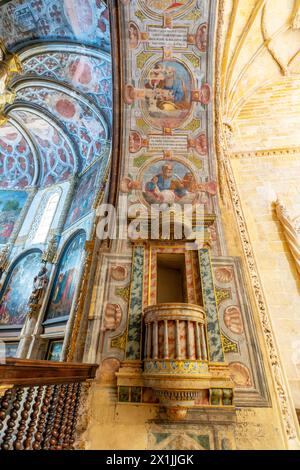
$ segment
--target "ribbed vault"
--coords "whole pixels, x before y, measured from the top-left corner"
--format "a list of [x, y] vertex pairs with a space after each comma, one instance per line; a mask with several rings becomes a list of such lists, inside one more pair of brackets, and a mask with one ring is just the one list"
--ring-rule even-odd
[[225, 125], [230, 149], [236, 152], [296, 147], [300, 146], [299, 133], [300, 124], [299, 119], [300, 96], [299, 91], [300, 69], [300, 2], [295, 0], [230, 0], [224, 0], [224, 33], [222, 45], [221, 98], [222, 120]]
[[66, 0], [59, 2], [48, 0], [13, 0], [0, 3], [1, 10], [0, 29], [6, 49], [11, 53], [16, 53], [21, 63], [22, 71], [12, 77], [9, 88], [15, 95], [13, 103], [8, 103], [5, 109], [6, 123], [0, 127], [0, 187], [19, 189], [34, 185], [45, 186], [68, 180], [75, 173], [80, 174], [96, 162], [102, 170], [106, 160], [101, 164], [110, 141], [112, 114], [112, 96], [110, 46], [108, 11], [105, 3], [99, 0]]

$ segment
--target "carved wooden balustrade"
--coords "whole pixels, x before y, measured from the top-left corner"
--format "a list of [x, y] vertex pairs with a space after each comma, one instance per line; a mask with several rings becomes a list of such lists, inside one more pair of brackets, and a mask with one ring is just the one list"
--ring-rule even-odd
[[6, 359], [5, 364], [0, 364], [0, 450], [65, 450], [72, 449], [75, 439], [78, 414], [84, 386], [95, 377], [97, 366], [89, 364], [65, 363], [58, 362]]

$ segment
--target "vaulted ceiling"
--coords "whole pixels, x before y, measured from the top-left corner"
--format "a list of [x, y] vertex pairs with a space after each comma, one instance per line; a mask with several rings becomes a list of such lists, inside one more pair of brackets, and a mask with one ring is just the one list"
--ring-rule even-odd
[[221, 81], [221, 112], [229, 149], [234, 152], [244, 152], [268, 149], [276, 149], [300, 147], [300, 0], [224, 0], [223, 25], [223, 37], [219, 37], [219, 42], [222, 48]]
[[[112, 115], [112, 82], [110, 50], [109, 16], [106, 4], [101, 0], [13, 0], [0, 2], [0, 36], [5, 46], [1, 56], [3, 64], [10, 53], [15, 53], [21, 63], [22, 71], [12, 76], [8, 89], [15, 94], [13, 102], [6, 105], [4, 114], [6, 122], [0, 125], [0, 188], [22, 188], [33, 185], [45, 186], [66, 180], [75, 173], [79, 174], [96, 162], [101, 166], [101, 158], [107, 150], [110, 139]], [[108, 161], [104, 158], [103, 165]]]

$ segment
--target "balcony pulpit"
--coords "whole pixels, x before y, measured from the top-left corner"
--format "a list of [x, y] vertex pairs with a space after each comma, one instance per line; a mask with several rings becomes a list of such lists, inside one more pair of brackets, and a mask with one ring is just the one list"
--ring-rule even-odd
[[223, 406], [232, 405], [233, 392], [230, 379], [224, 375], [224, 369], [220, 368], [223, 374], [216, 373], [216, 366], [211, 369], [208, 359], [208, 352], [205, 313], [204, 308], [197, 305], [181, 303], [155, 304], [144, 309], [145, 334], [144, 339], [144, 386], [153, 389], [156, 397], [165, 409], [168, 418], [174, 420], [184, 419], [187, 413], [188, 408], [194, 406], [201, 396], [209, 396], [209, 405], [218, 404]]

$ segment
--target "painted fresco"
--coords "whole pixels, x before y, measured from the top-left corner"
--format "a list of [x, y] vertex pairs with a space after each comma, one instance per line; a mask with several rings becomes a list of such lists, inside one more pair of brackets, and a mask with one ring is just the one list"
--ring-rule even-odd
[[33, 135], [39, 145], [39, 149], [42, 156], [42, 173], [40, 182], [42, 186], [46, 186], [65, 181], [73, 175], [75, 163], [72, 149], [64, 134], [58, 130], [50, 123], [41, 117], [24, 111], [18, 111], [14, 110], [12, 114], [21, 119], [23, 123]]
[[[200, 200], [201, 192], [208, 189], [206, 184], [198, 183], [192, 170], [184, 164], [177, 161], [167, 160], [161, 160], [154, 163], [147, 168], [143, 175], [143, 196], [148, 204], [192, 204]], [[215, 188], [210, 189], [215, 190]]]
[[112, 75], [111, 64], [109, 60], [103, 57], [96, 58], [76, 53], [62, 52], [48, 52], [43, 54], [38, 54], [24, 61], [23, 64], [25, 75], [34, 75], [50, 78], [73, 86], [90, 96], [100, 108], [102, 112], [110, 123], [112, 119], [111, 109], [112, 107]]
[[69, 94], [58, 91], [36, 86], [31, 86], [18, 91], [18, 98], [30, 103], [34, 103], [43, 107], [49, 111], [63, 123], [71, 137], [74, 139], [80, 151], [83, 169], [100, 156], [106, 141], [106, 131], [101, 120], [101, 116], [90, 106], [70, 96]]
[[69, 211], [65, 225], [65, 229], [72, 225], [91, 211], [94, 200], [97, 187], [97, 167], [95, 167], [85, 173], [80, 179], [74, 196], [72, 200], [71, 206]]
[[21, 189], [31, 184], [33, 180], [35, 171], [34, 164], [34, 157], [28, 144], [20, 132], [10, 123], [0, 127], [0, 188], [17, 189]]
[[32, 292], [33, 286], [33, 280], [40, 270], [41, 258], [41, 252], [32, 252], [21, 258], [10, 274], [8, 280], [1, 297], [0, 304], [0, 325], [21, 325], [24, 323], [28, 309], [28, 301]]
[[187, 69], [179, 62], [169, 60], [167, 61], [159, 61], [150, 70], [147, 77], [144, 81], [145, 91], [145, 95], [144, 106], [146, 113], [150, 118], [152, 123], [155, 127], [170, 128], [177, 128], [185, 120], [189, 113], [191, 108], [191, 91], [192, 83], [190, 75]]
[[32, 39], [39, 40], [67, 39], [77, 41], [83, 44], [100, 47], [108, 51], [110, 50], [109, 17], [108, 10], [104, 3], [100, 0], [63, 0], [58, 2], [57, 0], [11, 0], [1, 7], [0, 31], [6, 31], [6, 40], [9, 47], [23, 41]]
[[27, 192], [23, 191], [12, 191], [0, 190], [0, 244], [6, 244], [9, 240], [14, 228], [16, 222], [24, 206], [28, 196]]
[[[212, 94], [210, 70], [208, 66], [209, 40], [208, 35], [209, 15], [211, 4], [202, 0], [170, 1], [156, 0], [150, 1], [123, 2], [125, 20], [123, 33], [126, 43], [128, 59], [125, 64], [123, 93], [124, 115], [127, 129], [125, 147], [124, 164], [122, 168], [120, 190], [128, 195], [128, 205], [143, 202], [150, 204], [165, 204], [167, 208], [174, 203], [185, 204], [203, 204], [207, 213], [215, 213], [217, 188], [215, 167], [212, 163], [209, 146], [210, 138], [208, 127]], [[220, 241], [217, 235], [213, 240], [213, 253], [220, 253]], [[170, 163], [172, 169], [163, 168]], [[172, 176], [165, 176], [169, 170]]]
[[268, 402], [268, 394], [265, 373], [261, 365], [262, 363], [256, 334], [253, 325], [252, 313], [249, 307], [249, 302], [244, 287], [244, 283], [239, 258], [219, 257], [213, 259], [213, 264], [215, 287], [218, 299], [218, 307], [220, 324], [222, 331], [223, 341], [226, 359], [229, 365], [231, 377], [236, 387], [235, 402], [238, 406], [242, 404], [249, 403], [266, 406]]
[[182, 0], [178, 1], [170, 0], [140, 0], [142, 5], [144, 5], [144, 7], [148, 8], [155, 12], [162, 13], [171, 14], [174, 12], [176, 12], [184, 7], [191, 5], [193, 2], [193, 0]]
[[79, 233], [70, 243], [67, 247], [59, 263], [58, 269], [52, 290], [50, 300], [46, 314], [46, 320], [54, 319], [68, 316], [70, 313], [77, 285], [79, 278], [80, 270], [82, 263], [82, 256], [86, 238], [84, 233]]

